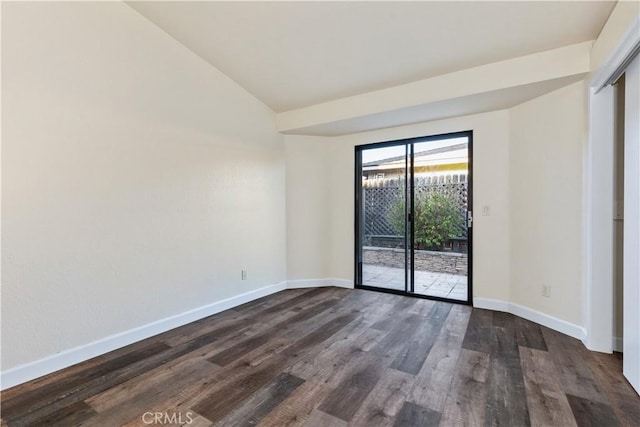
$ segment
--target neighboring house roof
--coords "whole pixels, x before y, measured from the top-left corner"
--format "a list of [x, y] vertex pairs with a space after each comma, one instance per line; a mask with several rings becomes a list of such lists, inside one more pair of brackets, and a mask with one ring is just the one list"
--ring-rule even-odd
[[[414, 154], [414, 164], [416, 168], [424, 167], [448, 165], [464, 165], [468, 164], [468, 143], [462, 143], [419, 152]], [[393, 157], [367, 162], [362, 165], [363, 171], [371, 171], [382, 170], [401, 169], [405, 167], [405, 156], [395, 156]]]

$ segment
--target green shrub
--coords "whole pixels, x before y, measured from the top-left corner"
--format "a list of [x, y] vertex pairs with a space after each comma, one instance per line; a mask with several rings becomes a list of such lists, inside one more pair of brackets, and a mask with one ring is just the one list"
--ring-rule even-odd
[[[414, 200], [415, 242], [418, 249], [441, 249], [447, 240], [457, 237], [459, 230], [464, 224], [464, 219], [452, 197], [437, 193], [432, 193], [427, 195], [418, 197]], [[391, 207], [389, 213], [389, 219], [394, 230], [398, 235], [405, 236], [405, 200], [398, 200]]]
[[405, 236], [405, 201], [402, 197], [402, 199], [398, 200], [391, 205], [388, 215], [389, 215], [389, 220], [394, 231], [398, 236]]

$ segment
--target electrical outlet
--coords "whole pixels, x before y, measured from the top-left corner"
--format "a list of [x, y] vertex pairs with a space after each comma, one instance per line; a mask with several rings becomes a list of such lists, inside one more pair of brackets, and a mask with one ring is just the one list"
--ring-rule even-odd
[[551, 286], [549, 285], [543, 285], [542, 288], [542, 296], [549, 298], [551, 293]]
[[247, 278], [247, 270], [241, 270], [241, 280], [246, 280]]

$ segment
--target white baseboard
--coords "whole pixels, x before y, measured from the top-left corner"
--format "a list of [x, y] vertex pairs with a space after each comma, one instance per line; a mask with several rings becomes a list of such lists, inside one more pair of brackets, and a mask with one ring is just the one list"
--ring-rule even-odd
[[311, 279], [293, 280], [287, 281], [287, 289], [309, 288], [314, 287], [320, 287], [333, 286], [351, 289], [355, 288], [353, 287], [353, 281], [344, 279], [330, 278], [326, 278], [324, 279]]
[[496, 311], [509, 312], [509, 303], [504, 301], [500, 300], [485, 298], [473, 298], [473, 307], [476, 308], [492, 310]]
[[125, 346], [220, 312], [277, 292], [287, 289], [287, 282], [281, 282], [277, 284], [268, 286], [248, 292], [172, 316], [135, 328], [94, 341], [90, 343], [57, 353], [39, 360], [9, 369], [0, 373], [0, 391], [87, 360]]
[[[344, 279], [328, 278], [324, 279], [315, 279], [293, 280], [271, 285], [219, 301], [135, 328], [80, 346], [22, 365], [0, 372], [0, 391], [87, 360], [125, 346], [234, 307], [283, 290], [288, 289], [334, 286], [353, 289], [353, 281]], [[586, 336], [584, 328], [517, 304], [486, 298], [474, 298], [474, 307], [509, 312], [581, 340]], [[614, 349], [622, 352], [622, 338], [614, 338]]]
[[506, 312], [513, 314], [570, 336], [583, 341], [586, 337], [586, 331], [584, 327], [565, 321], [541, 312], [518, 304], [487, 298], [474, 298], [473, 303], [474, 307]]
[[623, 338], [621, 337], [614, 337], [612, 338], [613, 342], [613, 351], [618, 352], [623, 352]]

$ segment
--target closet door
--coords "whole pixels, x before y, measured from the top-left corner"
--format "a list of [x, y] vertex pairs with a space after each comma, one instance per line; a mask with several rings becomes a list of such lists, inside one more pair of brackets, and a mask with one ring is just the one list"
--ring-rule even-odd
[[640, 246], [640, 56], [637, 56], [625, 71], [625, 113], [624, 184], [623, 279], [623, 374], [640, 394], [640, 309]]

